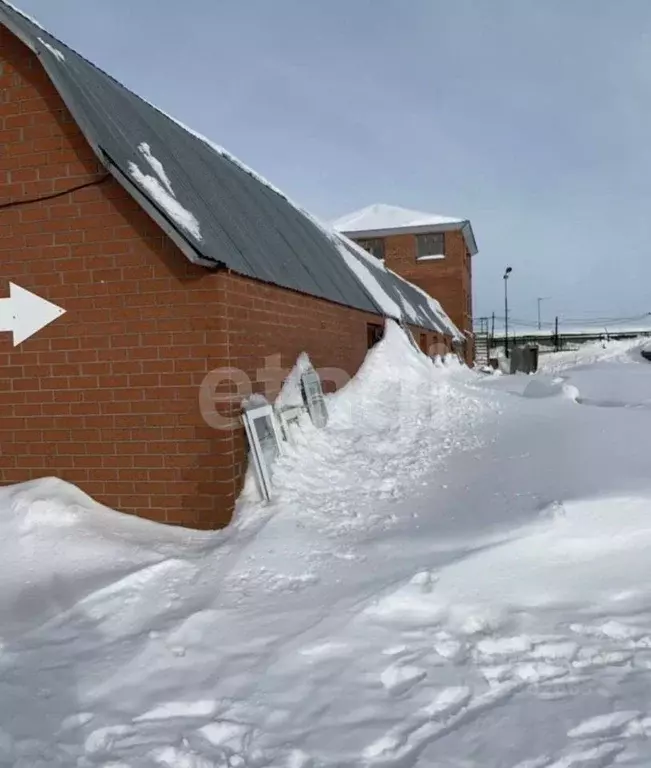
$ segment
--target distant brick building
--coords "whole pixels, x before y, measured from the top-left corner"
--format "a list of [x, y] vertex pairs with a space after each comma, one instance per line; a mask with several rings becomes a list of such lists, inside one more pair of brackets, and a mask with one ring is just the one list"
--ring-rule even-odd
[[334, 223], [336, 229], [345, 234], [379, 259], [385, 262], [386, 266], [420, 287], [439, 300], [445, 311], [465, 336], [464, 356], [469, 365], [473, 360], [472, 257], [478, 252], [470, 221], [419, 212], [382, 204], [376, 204], [342, 217]]
[[[288, 371], [302, 351], [308, 353], [316, 367], [340, 368], [353, 376], [387, 316], [408, 326], [424, 349], [437, 342], [448, 348], [461, 334], [435, 301], [357, 251], [353, 244], [322, 227], [234, 158], [133, 94], [41, 28], [0, 0], [0, 299], [0, 361], [4, 380], [0, 392], [0, 480], [4, 485], [53, 474], [71, 482], [109, 506], [163, 522], [210, 529], [228, 523], [242, 485], [248, 452], [238, 413], [248, 386], [273, 396], [283, 381], [263, 382], [266, 360], [272, 355]], [[199, 395], [210, 371], [236, 372], [237, 376], [213, 387], [209, 405]], [[229, 419], [230, 427], [215, 429], [211, 414]]]

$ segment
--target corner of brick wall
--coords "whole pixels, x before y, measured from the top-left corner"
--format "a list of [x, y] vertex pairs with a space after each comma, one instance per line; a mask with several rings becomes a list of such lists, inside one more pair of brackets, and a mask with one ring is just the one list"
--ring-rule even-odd
[[[385, 243], [386, 263], [389, 268], [420, 287], [438, 300], [449, 317], [462, 332], [472, 333], [472, 265], [462, 232], [458, 231], [445, 232], [446, 259], [438, 261], [416, 262], [416, 239], [414, 235], [406, 234], [387, 236]], [[466, 363], [472, 364], [474, 357], [472, 339], [465, 346]]]

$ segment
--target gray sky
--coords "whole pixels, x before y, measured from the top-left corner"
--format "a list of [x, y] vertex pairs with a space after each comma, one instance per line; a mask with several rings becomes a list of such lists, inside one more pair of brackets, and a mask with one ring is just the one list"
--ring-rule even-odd
[[133, 89], [230, 150], [318, 216], [327, 220], [377, 201], [471, 219], [480, 249], [474, 261], [475, 315], [503, 313], [503, 269], [513, 266], [510, 293], [513, 318], [535, 319], [537, 296], [553, 297], [543, 303], [545, 320], [558, 313], [567, 318], [636, 316], [651, 311], [651, 2], [644, 0], [281, 0], [12, 0], [53, 33]]

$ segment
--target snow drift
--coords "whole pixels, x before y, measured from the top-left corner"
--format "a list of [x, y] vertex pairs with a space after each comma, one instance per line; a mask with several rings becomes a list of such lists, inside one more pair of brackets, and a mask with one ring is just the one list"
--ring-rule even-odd
[[[268, 506], [243, 497], [235, 523], [223, 532], [203, 533], [171, 529], [106, 510], [73, 487], [51, 478], [0, 490], [0, 549], [2, 556], [0, 676], [0, 764], [18, 768], [295, 768], [442, 765], [493, 768], [647, 765], [650, 752], [651, 601], [649, 597], [651, 413], [646, 409], [588, 407], [566, 401], [557, 385], [541, 380], [537, 396], [518, 397], [535, 377], [482, 377], [449, 360], [436, 364], [424, 357], [394, 323], [369, 354], [360, 373], [328, 401], [332, 418], [322, 431], [305, 423], [275, 469], [276, 499]], [[599, 398], [609, 387], [637, 397], [651, 381], [651, 366], [612, 359], [562, 371], [563, 380]], [[292, 376], [283, 396], [292, 397]]]

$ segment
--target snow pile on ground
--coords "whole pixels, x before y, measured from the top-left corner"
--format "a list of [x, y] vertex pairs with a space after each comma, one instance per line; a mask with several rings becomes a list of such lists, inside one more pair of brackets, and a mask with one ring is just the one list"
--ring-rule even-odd
[[618, 362], [627, 362], [633, 360], [642, 343], [639, 338], [609, 341], [601, 341], [583, 344], [578, 349], [549, 354], [541, 354], [539, 358], [539, 370], [546, 373], [552, 373], [579, 366], [590, 365], [594, 363], [607, 361]]
[[[166, 528], [105, 510], [72, 487], [51, 479], [0, 490], [2, 573], [0, 671], [0, 764], [20, 768], [304, 768], [437, 765], [470, 768], [590, 768], [614, 765], [647, 766], [651, 757], [651, 625], [650, 410], [624, 407], [598, 407], [562, 396], [521, 396], [536, 376], [482, 377], [448, 361], [434, 366], [393, 323], [370, 354], [358, 376], [328, 400], [330, 421], [323, 431], [305, 425], [276, 468], [273, 504], [243, 500], [235, 524], [223, 532], [197, 533]], [[651, 365], [618, 361], [604, 349], [609, 360], [562, 371], [563, 383], [577, 380], [598, 401], [603, 387], [651, 384]]]
[[97, 503], [77, 488], [55, 478], [46, 478], [19, 485], [0, 489], [0, 535], [5, 545], [2, 550], [2, 598], [0, 602], [0, 617], [4, 633], [17, 631], [32, 622], [35, 615], [43, 620], [70, 607], [87, 594], [131, 572], [136, 568], [163, 562], [180, 542], [190, 549], [201, 546], [206, 534], [192, 531], [172, 531], [134, 517], [120, 514]]
[[[476, 447], [479, 443], [474, 427], [489, 409], [472, 392], [463, 388], [463, 383], [474, 382], [475, 376], [452, 355], [436, 364], [415, 347], [403, 330], [393, 321], [387, 321], [383, 339], [371, 349], [356, 376], [334, 394], [327, 397], [329, 420], [326, 430], [316, 430], [305, 417], [301, 429], [274, 469], [274, 482], [277, 494], [275, 505], [295, 519], [301, 518], [307, 526], [339, 536], [349, 535], [351, 530], [391, 525], [395, 520], [391, 506], [377, 506], [378, 501], [395, 500], [413, 491], [414, 481], [443, 459], [451, 450], [461, 451]], [[281, 395], [282, 402], [296, 402], [296, 372], [292, 372]], [[266, 510], [252, 506], [238, 514], [241, 519], [249, 515], [266, 514]]]
[[566, 384], [562, 377], [541, 374], [532, 378], [527, 383], [523, 392], [523, 397], [534, 398], [547, 397], [561, 395], [568, 397], [575, 400], [579, 393], [577, 389], [571, 385]]

